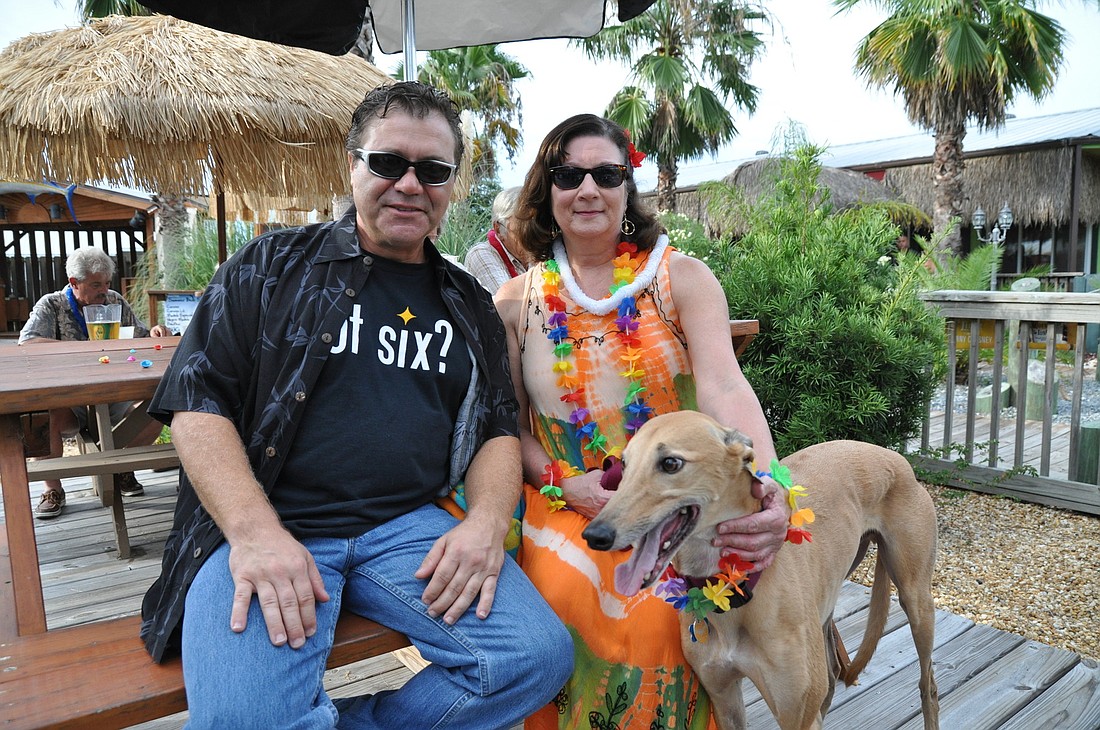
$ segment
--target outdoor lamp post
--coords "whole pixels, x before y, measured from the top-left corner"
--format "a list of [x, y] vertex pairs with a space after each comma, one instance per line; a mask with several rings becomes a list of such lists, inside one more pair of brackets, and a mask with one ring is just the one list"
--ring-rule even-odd
[[[986, 225], [987, 219], [985, 211], [979, 206], [974, 211], [971, 222], [979, 241], [990, 244], [999, 245], [1003, 244], [1008, 231], [1014, 220], [1013, 213], [1006, 201], [1000, 211], [996, 222], [992, 227], [988, 236], [983, 236], [982, 232]], [[991, 274], [990, 290], [996, 290], [996, 264]]]

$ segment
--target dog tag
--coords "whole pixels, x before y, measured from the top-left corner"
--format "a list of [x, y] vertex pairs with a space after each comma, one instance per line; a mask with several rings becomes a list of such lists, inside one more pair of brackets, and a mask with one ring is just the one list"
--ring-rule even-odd
[[703, 643], [708, 642], [710, 629], [709, 620], [705, 619], [701, 620], [697, 619], [690, 624], [689, 631], [692, 642]]

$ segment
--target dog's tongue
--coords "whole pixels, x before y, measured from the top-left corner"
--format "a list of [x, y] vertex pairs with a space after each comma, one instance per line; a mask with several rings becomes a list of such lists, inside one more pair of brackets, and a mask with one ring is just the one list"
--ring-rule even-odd
[[616, 591], [625, 596], [633, 596], [639, 592], [645, 577], [655, 566], [661, 542], [662, 526], [657, 526], [643, 537], [639, 545], [634, 548], [626, 562], [616, 567], [614, 573]]

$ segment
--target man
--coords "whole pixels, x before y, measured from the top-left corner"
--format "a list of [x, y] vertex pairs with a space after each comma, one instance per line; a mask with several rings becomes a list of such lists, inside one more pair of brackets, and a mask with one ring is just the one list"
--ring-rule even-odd
[[487, 234], [487, 241], [471, 247], [463, 261], [464, 267], [477, 278], [482, 285], [493, 294], [508, 280], [523, 273], [529, 268], [530, 254], [525, 251], [510, 231], [509, 222], [513, 215], [521, 187], [513, 187], [501, 191], [495, 196], [492, 208], [491, 227]]
[[[166, 547], [162, 574], [144, 599], [142, 635], [154, 659], [181, 648], [192, 728], [346, 727], [507, 728], [552, 698], [572, 671], [572, 648], [567, 632], [502, 547], [520, 487], [517, 405], [510, 383], [503, 327], [486, 293], [473, 278], [442, 258], [428, 239], [446, 211], [463, 148], [456, 107], [433, 88], [406, 81], [372, 90], [355, 111], [346, 144], [355, 207], [337, 222], [274, 232], [257, 238], [220, 269], [207, 289], [150, 408], [170, 423], [183, 468], [175, 525]], [[399, 690], [332, 703], [320, 683], [341, 607], [403, 632], [431, 663]], [[468, 514], [460, 523], [432, 502], [464, 477]]]
[[[20, 334], [18, 344], [22, 345], [34, 342], [89, 340], [83, 309], [87, 305], [117, 304], [121, 306], [121, 326], [134, 327], [134, 337], [158, 337], [171, 335], [167, 327], [157, 324], [150, 330], [136, 315], [121, 294], [108, 288], [116, 270], [114, 262], [101, 248], [85, 247], [76, 250], [66, 258], [67, 285], [63, 290], [45, 295], [36, 302]], [[72, 436], [87, 425], [87, 412], [85, 408], [55, 409], [50, 411], [50, 456], [57, 457], [63, 453], [63, 438]], [[45, 489], [35, 510], [36, 519], [51, 519], [60, 516], [66, 503], [66, 496], [60, 480], [45, 480]], [[115, 486], [124, 497], [142, 496], [144, 490], [131, 471], [116, 477]], [[148, 418], [148, 423], [130, 443], [151, 444], [161, 432], [161, 424]], [[123, 402], [110, 405], [111, 422], [117, 425], [133, 407], [133, 402]]]

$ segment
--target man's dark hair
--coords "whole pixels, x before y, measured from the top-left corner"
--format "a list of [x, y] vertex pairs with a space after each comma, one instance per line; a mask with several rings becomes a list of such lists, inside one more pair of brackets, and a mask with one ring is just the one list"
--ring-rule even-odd
[[433, 112], [438, 112], [445, 118], [455, 139], [455, 164], [460, 164], [464, 151], [464, 143], [460, 123], [458, 107], [447, 94], [431, 86], [416, 81], [405, 81], [380, 86], [367, 93], [363, 100], [353, 113], [351, 126], [345, 142], [346, 150], [352, 152], [361, 146], [364, 134], [375, 119], [383, 119], [394, 106], [415, 118], [423, 119]]
[[629, 171], [624, 183], [627, 190], [627, 204], [625, 215], [635, 226], [635, 233], [622, 238], [636, 244], [640, 250], [647, 250], [654, 245], [662, 229], [657, 217], [642, 204], [634, 179], [628, 151], [629, 139], [624, 129], [613, 121], [591, 114], [579, 114], [566, 119], [548, 133], [541, 145], [534, 163], [528, 172], [510, 225], [522, 246], [529, 251], [540, 261], [546, 260], [552, 256], [552, 246], [557, 234], [552, 212], [550, 168], [563, 164], [566, 155], [565, 148], [573, 140], [580, 137], [598, 137], [608, 139], [618, 148]]

